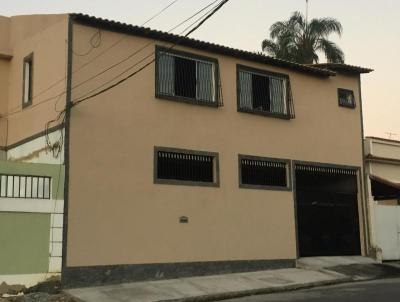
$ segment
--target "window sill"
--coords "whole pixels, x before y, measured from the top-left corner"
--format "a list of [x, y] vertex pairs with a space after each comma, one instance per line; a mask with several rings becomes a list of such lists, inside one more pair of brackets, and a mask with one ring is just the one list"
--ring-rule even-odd
[[292, 118], [289, 115], [272, 113], [270, 112], [261, 111], [238, 108], [237, 111], [239, 112], [253, 114], [258, 115], [275, 118], [289, 120]]
[[339, 107], [347, 108], [348, 109], [355, 109], [356, 107], [356, 105], [354, 104], [352, 105], [348, 104], [350, 105], [344, 104], [339, 104]]
[[32, 100], [31, 100], [26, 103], [22, 102], [22, 109], [24, 109], [30, 107], [32, 104]]
[[218, 187], [220, 186], [219, 183], [215, 182], [208, 182], [188, 181], [181, 180], [167, 179], [161, 179], [157, 178], [155, 179], [154, 180], [154, 184], [176, 185], [191, 186], [210, 187]]
[[266, 190], [283, 191], [292, 191], [291, 187], [271, 186], [257, 185], [243, 184], [239, 184], [239, 188], [244, 189], [249, 189], [262, 190]]
[[218, 108], [219, 106], [218, 101], [212, 102], [202, 100], [198, 100], [191, 98], [175, 96], [170, 95], [156, 94], [156, 98], [159, 99], [174, 101], [182, 103], [192, 104], [197, 105], [210, 107], [214, 107]]

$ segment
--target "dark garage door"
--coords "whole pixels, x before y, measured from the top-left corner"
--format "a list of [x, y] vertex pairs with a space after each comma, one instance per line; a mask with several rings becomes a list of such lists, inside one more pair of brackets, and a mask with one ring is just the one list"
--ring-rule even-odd
[[296, 187], [297, 214], [299, 249], [300, 257], [317, 256], [360, 255], [360, 241], [358, 207], [357, 196], [357, 170], [337, 168], [330, 168], [317, 166], [297, 164], [295, 167]]

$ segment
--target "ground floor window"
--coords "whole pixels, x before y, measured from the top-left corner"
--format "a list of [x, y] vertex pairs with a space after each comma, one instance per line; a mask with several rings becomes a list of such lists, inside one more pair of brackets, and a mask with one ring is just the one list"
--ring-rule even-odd
[[290, 190], [290, 160], [267, 158], [262, 157], [245, 155], [239, 155], [239, 175], [240, 187], [246, 188], [263, 189], [271, 189]]
[[154, 157], [155, 159], [155, 172], [154, 179], [155, 183], [191, 185], [218, 186], [219, 184], [218, 167], [218, 153], [169, 148], [155, 147]]

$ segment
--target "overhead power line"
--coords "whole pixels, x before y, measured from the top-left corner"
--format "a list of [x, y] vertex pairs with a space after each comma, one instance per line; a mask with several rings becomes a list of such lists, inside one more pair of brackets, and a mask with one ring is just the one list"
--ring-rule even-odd
[[[121, 84], [130, 78], [142, 71], [153, 63], [155, 62], [155, 58], [134, 72], [130, 74], [124, 78], [109, 86], [95, 93], [77, 100], [73, 101], [72, 102], [72, 106], [75, 106], [94, 97], [104, 93], [109, 90]], [[201, 20], [199, 24], [198, 24], [186, 34], [182, 37], [188, 37], [188, 36], [199, 28], [210, 18], [228, 2], [230, 1], [228, 0], [223, 0], [202, 20]], [[181, 41], [179, 41], [175, 43], [169, 48], [173, 48], [174, 46], [180, 42]]]
[[160, 15], [170, 7], [175, 4], [175, 3], [179, 1], [180, 0], [174, 0], [161, 10], [157, 13], [148, 19], [143, 23], [142, 22], [142, 26], [143, 26], [150, 22], [156, 18]]
[[[125, 35], [123, 38], [119, 40], [114, 43], [109, 47], [88, 61], [72, 72], [75, 73], [82, 69], [104, 54], [127, 38]], [[90, 53], [93, 48], [97, 48], [98, 43], [101, 41], [101, 34], [99, 28], [91, 38], [90, 41], [92, 47], [86, 54], [80, 54], [74, 53], [79, 56], [84, 56]], [[155, 19], [177, 2], [180, 0], [172, 0], [168, 5], [164, 7], [154, 15], [148, 19], [143, 23], [139, 26], [143, 26]], [[42, 95], [59, 84], [63, 82], [66, 78], [66, 76], [55, 82], [32, 97], [32, 101], [33, 100]], [[62, 91], [61, 93], [45, 99], [25, 109], [26, 110], [30, 110], [28, 109], [34, 108], [38, 105], [45, 103], [62, 96], [66, 91]], [[10, 113], [4, 115], [0, 115], [0, 119], [13, 115], [22, 111], [19, 106], [12, 109]], [[188, 19], [177, 25], [173, 30], [185, 23]], [[95, 36], [99, 36], [99, 40], [94, 42]], [[12, 110], [19, 109], [16, 111]]]
[[[141, 52], [148, 47], [157, 43], [153, 41], [152, 41], [148, 43], [136, 50], [135, 51], [119, 61], [111, 65], [99, 72], [93, 75], [79, 83], [73, 86], [72, 89], [73, 90], [96, 78], [105, 73], [127, 61]], [[180, 23], [169, 30], [168, 29], [168, 33], [170, 33], [181, 26], [189, 21], [220, 0], [215, 0], [212, 2], [181, 22]], [[188, 27], [181, 33], [181, 34], [186, 31]], [[127, 70], [126, 70], [121, 74], [126, 73]], [[132, 69], [132, 67], [131, 66], [128, 70]], [[194, 22], [196, 23], [199, 19], [198, 19]], [[193, 23], [189, 26], [189, 27], [193, 25]], [[204, 17], [203, 15], [201, 18]]]
[[[49, 136], [49, 128], [51, 123], [60, 121], [60, 125], [61, 124], [65, 123], [66, 113], [66, 108], [59, 112], [58, 116], [54, 119], [46, 123], [46, 144], [49, 149], [55, 154], [59, 155], [64, 144], [64, 140], [62, 130], [60, 130], [60, 138], [55, 144], [51, 144]], [[211, 11], [208, 12], [186, 28], [184, 31], [189, 30], [184, 36], [172, 45], [170, 46], [170, 50], [185, 37], [187, 37], [196, 30], [203, 24], [220, 9], [225, 4], [230, 0], [224, 0], [215, 7], [213, 7]], [[71, 102], [73, 106], [83, 102], [103, 93], [119, 85], [140, 72], [152, 64], [156, 60], [153, 59], [137, 70], [126, 77], [98, 92], [80, 99]], [[200, 20], [200, 22], [191, 29], [190, 28]], [[218, 2], [217, 0], [213, 3]], [[140, 61], [135, 64], [137, 65]]]
[[[99, 86], [87, 92], [83, 95], [82, 95], [78, 98], [82, 98], [87, 96], [101, 88], [109, 84], [120, 77], [121, 76], [125, 74], [152, 56], [155, 55], [155, 51], [152, 51], [151, 53], [145, 56], [145, 57], [131, 65], [115, 76]], [[181, 32], [180, 31], [179, 35], [182, 35], [194, 25], [197, 23], [207, 15], [217, 6], [213, 7], [204, 14], [202, 15], [192, 23], [188, 26]], [[154, 45], [157, 43], [155, 42], [150, 42], [136, 52], [139, 52], [144, 49], [150, 45]], [[94, 75], [92, 78], [96, 77], [98, 75]], [[196, 15], [198, 13], [194, 14], [191, 18]], [[216, 0], [218, 1], [214, 1], [214, 3], [219, 1], [221, 0]], [[77, 87], [73, 87], [71, 88], [75, 88]], [[201, 10], [202, 11], [205, 9]], [[188, 20], [190, 19], [185, 19]]]

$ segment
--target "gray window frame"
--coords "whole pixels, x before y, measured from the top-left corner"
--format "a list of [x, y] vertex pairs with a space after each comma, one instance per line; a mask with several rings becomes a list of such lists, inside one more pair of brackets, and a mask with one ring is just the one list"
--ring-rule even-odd
[[[355, 109], [356, 107], [356, 102], [355, 98], [354, 91], [350, 89], [340, 88], [337, 89], [338, 99], [338, 103], [339, 107], [342, 107], [351, 109]], [[353, 104], [349, 105], [350, 104], [341, 103], [340, 98], [340, 92], [342, 92], [351, 93], [353, 100]]]
[[[222, 99], [220, 79], [219, 64], [218, 59], [211, 57], [199, 55], [184, 51], [172, 49], [164, 46], [156, 45], [155, 56], [155, 98], [180, 102], [185, 103], [199, 105], [211, 107], [222, 107]], [[159, 85], [158, 74], [159, 70], [158, 65], [159, 56], [161, 51], [170, 53], [173, 55], [183, 56], [195, 60], [207, 61], [216, 65], [214, 73], [215, 81], [215, 89], [216, 101], [214, 102], [193, 98], [171, 95], [167, 95], [159, 92]]]
[[[267, 77], [270, 76], [279, 77], [287, 79], [289, 84], [288, 89], [288, 93], [292, 99], [293, 104], [293, 96], [292, 98], [290, 79], [289, 75], [270, 71], [256, 68], [240, 64], [236, 64], [236, 69], [237, 103], [237, 111], [243, 113], [247, 113], [259, 115], [268, 117], [272, 117], [281, 119], [290, 120], [295, 118], [294, 112], [294, 108], [290, 108], [295, 105], [290, 103], [288, 96], [286, 102], [287, 114], [271, 113], [273, 112], [255, 110], [243, 108], [240, 105], [240, 86], [239, 75], [240, 71], [245, 71], [251, 73], [263, 75]], [[293, 116], [291, 116], [291, 110], [293, 110]]]
[[[33, 52], [23, 58], [23, 72], [22, 91], [22, 107], [23, 109], [32, 105], [33, 93], [33, 81], [34, 65], [33, 67], [34, 60], [34, 56]], [[26, 71], [25, 68], [25, 63], [30, 63], [30, 74], [29, 81], [28, 102], [24, 102], [25, 96], [25, 75]]]
[[[154, 149], [153, 175], [153, 180], [154, 184], [180, 185], [190, 186], [213, 187], [220, 187], [219, 158], [219, 153], [217, 152], [202, 151], [186, 149], [167, 147], [155, 146]], [[158, 151], [173, 152], [194, 155], [213, 156], [213, 170], [214, 174], [213, 176], [214, 182], [207, 182], [189, 181], [169, 179], [162, 179], [158, 178], [157, 172], [158, 162], [158, 157], [157, 155]]]
[[[268, 190], [283, 191], [292, 191], [292, 172], [291, 161], [290, 159], [278, 158], [258, 156], [241, 154], [238, 154], [238, 170], [239, 184], [239, 188], [248, 189]], [[286, 187], [278, 186], [260, 185], [256, 185], [246, 184], [242, 183], [242, 178], [241, 163], [242, 159], [248, 159], [253, 160], [273, 162], [277, 162], [286, 164], [286, 169], [287, 185]]]

